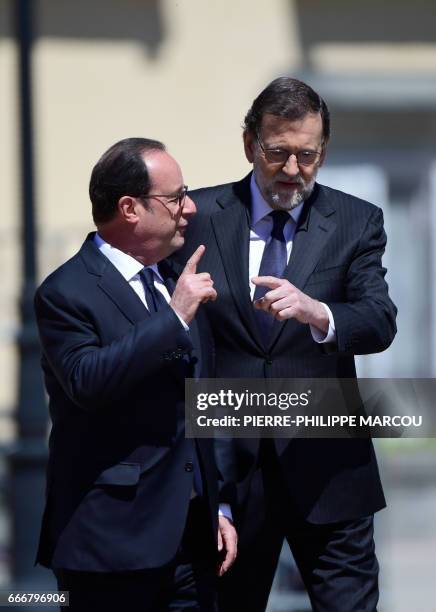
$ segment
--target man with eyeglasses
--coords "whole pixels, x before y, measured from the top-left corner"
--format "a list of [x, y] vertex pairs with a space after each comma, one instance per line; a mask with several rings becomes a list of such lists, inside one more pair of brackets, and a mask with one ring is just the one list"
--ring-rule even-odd
[[218, 476], [211, 441], [184, 438], [184, 378], [204, 376], [213, 370], [213, 349], [207, 323], [201, 316], [199, 305], [217, 297], [209, 274], [195, 272], [205, 248], [200, 245], [178, 273], [166, 258], [184, 244], [184, 233], [197, 209], [186, 191], [180, 167], [159, 141], [132, 137], [114, 144], [99, 160], [92, 171], [89, 193], [97, 232], [90, 233], [79, 252], [46, 279], [36, 293], [35, 305], [42, 350], [42, 362], [52, 418], [46, 504], [37, 561], [55, 571], [60, 591], [69, 591], [69, 610], [136, 610], [155, 612], [184, 609], [212, 612], [216, 609], [216, 574], [222, 575], [235, 560], [236, 536], [227, 505], [218, 510]]
[[[217, 376], [224, 378], [356, 378], [354, 355], [381, 352], [390, 345], [396, 332], [396, 309], [389, 297], [381, 260], [386, 241], [382, 211], [372, 204], [316, 183], [317, 171], [324, 161], [330, 134], [329, 110], [321, 97], [307, 84], [284, 76], [273, 81], [256, 98], [246, 116], [243, 135], [245, 154], [254, 170], [241, 181], [191, 192], [199, 212], [187, 231], [185, 246], [177, 255], [182, 261], [201, 242], [207, 249], [198, 268], [211, 274], [219, 298], [205, 306], [214, 332]], [[220, 584], [222, 612], [246, 610], [256, 612], [265, 610], [284, 537], [288, 541], [315, 611], [322, 612], [374, 612], [378, 598], [378, 568], [373, 539], [373, 513], [386, 506], [372, 443], [367, 439], [240, 439], [220, 440], [215, 445], [220, 469], [224, 476], [224, 487], [236, 489], [238, 504], [233, 510], [239, 534], [239, 555], [234, 567]]]

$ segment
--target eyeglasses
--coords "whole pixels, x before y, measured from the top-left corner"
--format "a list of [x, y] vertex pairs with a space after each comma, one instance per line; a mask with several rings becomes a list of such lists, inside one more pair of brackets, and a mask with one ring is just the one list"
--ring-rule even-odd
[[257, 141], [263, 153], [265, 158], [269, 163], [276, 164], [285, 165], [290, 157], [294, 154], [298, 165], [307, 166], [313, 165], [321, 154], [321, 152], [310, 150], [302, 150], [295, 152], [290, 152], [286, 150], [278, 148], [265, 148], [258, 135], [256, 135]]
[[[188, 186], [184, 185], [182, 189], [179, 193], [175, 194], [148, 194], [144, 196], [140, 196], [142, 199], [155, 198], [165, 206], [173, 206], [174, 209], [176, 205], [179, 210], [182, 211], [184, 206], [188, 189]], [[158, 199], [160, 198], [166, 198], [166, 203]]]

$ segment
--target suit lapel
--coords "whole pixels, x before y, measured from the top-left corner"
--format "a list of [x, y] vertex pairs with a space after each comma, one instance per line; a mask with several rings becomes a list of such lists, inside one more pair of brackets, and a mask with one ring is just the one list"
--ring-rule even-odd
[[94, 242], [94, 238], [95, 232], [89, 234], [81, 249], [80, 254], [89, 273], [101, 277], [97, 282], [99, 287], [118, 308], [127, 319], [133, 324], [141, 321], [150, 316], [148, 311], [136, 293], [132, 289], [129, 284], [115, 267], [99, 250]]
[[211, 222], [229, 286], [242, 322], [246, 327], [250, 336], [262, 347], [262, 342], [254, 315], [253, 305], [251, 299], [248, 275], [249, 267], [249, 213], [251, 196], [250, 191], [250, 175], [242, 181], [235, 184], [232, 191], [220, 196], [217, 201], [221, 209], [211, 216]]
[[118, 307], [123, 314], [134, 324], [150, 317], [149, 312], [135, 292], [114, 266], [110, 265], [101, 279], [99, 283], [100, 287], [106, 294]]
[[[313, 193], [306, 203], [295, 234], [291, 255], [283, 276], [302, 291], [319, 260], [325, 246], [337, 227], [333, 215], [335, 211], [326, 198], [321, 187], [317, 184]], [[273, 326], [270, 346], [274, 345], [286, 325], [286, 321], [282, 323], [275, 321]]]
[[305, 285], [318, 262], [322, 254], [324, 247], [332, 235], [336, 228], [336, 223], [331, 216], [335, 212], [326, 200], [323, 195], [319, 194], [317, 198], [310, 199], [307, 204], [304, 211], [295, 235], [292, 251], [284, 276], [293, 284], [301, 290], [304, 290]]

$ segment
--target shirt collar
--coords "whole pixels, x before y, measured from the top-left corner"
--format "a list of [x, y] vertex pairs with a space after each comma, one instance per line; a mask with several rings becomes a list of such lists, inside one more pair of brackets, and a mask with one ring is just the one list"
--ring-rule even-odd
[[[255, 179], [254, 171], [251, 176], [250, 184], [251, 196], [251, 226], [252, 228], [260, 221], [273, 211], [265, 200], [262, 195]], [[295, 223], [297, 226], [303, 208], [304, 202], [303, 202], [289, 212]]]
[[159, 272], [157, 264], [154, 264], [150, 266], [145, 266], [140, 262], [131, 256], [114, 247], [108, 243], [96, 232], [94, 239], [95, 244], [102, 254], [107, 257], [125, 279], [126, 281], [130, 282], [145, 267], [150, 267], [158, 277], [158, 278], [162, 280], [162, 276]]

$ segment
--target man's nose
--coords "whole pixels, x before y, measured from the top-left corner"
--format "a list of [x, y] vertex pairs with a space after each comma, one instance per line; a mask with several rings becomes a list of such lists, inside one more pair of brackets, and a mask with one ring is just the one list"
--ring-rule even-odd
[[288, 158], [282, 169], [283, 172], [289, 176], [290, 176], [294, 177], [299, 174], [299, 167], [297, 162], [297, 158], [295, 154], [291, 154]]
[[197, 211], [196, 206], [194, 202], [189, 196], [190, 195], [186, 195], [182, 214], [185, 216], [190, 216], [194, 215]]

